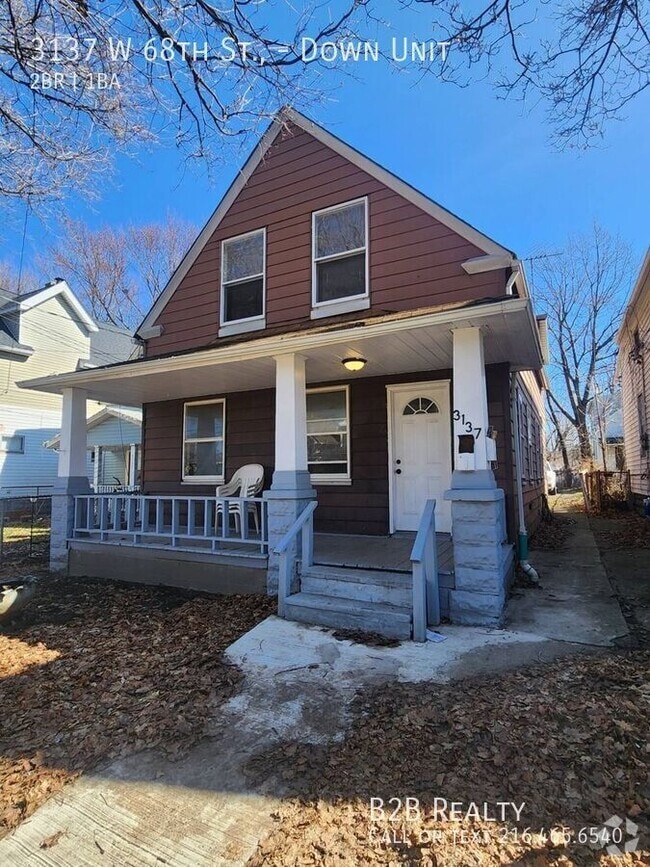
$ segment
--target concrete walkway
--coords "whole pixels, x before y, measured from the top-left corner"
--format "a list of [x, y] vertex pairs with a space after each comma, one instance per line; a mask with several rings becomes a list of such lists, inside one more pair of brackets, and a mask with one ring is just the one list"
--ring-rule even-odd
[[531, 550], [529, 560], [540, 575], [540, 587], [515, 591], [508, 605], [506, 623], [509, 629], [527, 631], [551, 639], [587, 645], [609, 647], [615, 640], [628, 636], [628, 628], [602, 562], [588, 519], [584, 513], [570, 510], [561, 496], [556, 500], [555, 513], [570, 517], [575, 521], [575, 529], [563, 551]]
[[[397, 681], [419, 682], [430, 691], [435, 684], [524, 665], [587, 650], [586, 645], [606, 645], [626, 632], [625, 623], [601, 564], [588, 524], [578, 516], [577, 530], [567, 552], [535, 552], [532, 562], [540, 570], [542, 588], [519, 591], [508, 608], [509, 628], [504, 630], [447, 626], [437, 629], [438, 640], [418, 645], [407, 641], [396, 648], [372, 647], [335, 639], [330, 632], [270, 617], [230, 646], [226, 655], [245, 672], [241, 691], [220, 708], [216, 708], [209, 737], [193, 748], [185, 759], [173, 763], [154, 752], [139, 753], [89, 774], [49, 801], [0, 844], [0, 867], [84, 867], [89, 864], [116, 867], [207, 867], [244, 865], [272, 825], [272, 816], [283, 794], [281, 780], [267, 780], [263, 787], [252, 789], [244, 771], [249, 758], [287, 740], [323, 744], [344, 738], [349, 724], [351, 703], [358, 691], [366, 686]], [[42, 840], [63, 831], [57, 843], [50, 848], [39, 849]]]

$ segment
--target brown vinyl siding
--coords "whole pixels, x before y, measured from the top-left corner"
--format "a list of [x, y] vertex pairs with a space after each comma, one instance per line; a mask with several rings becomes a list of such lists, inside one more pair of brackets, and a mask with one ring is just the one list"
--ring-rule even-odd
[[[317, 485], [319, 507], [315, 515], [315, 526], [318, 531], [374, 535], [387, 535], [389, 526], [387, 400], [386, 385], [452, 378], [450, 369], [427, 373], [367, 378], [350, 381], [350, 420], [352, 485]], [[181, 484], [183, 400], [147, 404], [144, 416], [143, 441], [144, 445], [143, 488], [146, 493], [213, 495], [215, 486]], [[265, 488], [271, 483], [274, 460], [274, 436], [275, 394], [271, 389], [226, 395], [226, 479], [230, 478], [237, 468], [246, 463], [261, 463], [265, 468]], [[497, 441], [498, 465], [495, 473], [499, 486], [505, 489], [509, 537], [514, 540], [514, 520], [511, 451], [505, 445], [510, 441], [509, 378], [507, 365], [494, 365], [487, 368], [487, 383], [490, 423], [500, 433]], [[205, 400], [223, 395], [206, 395]]]
[[266, 291], [266, 327], [295, 327], [310, 321], [312, 280], [311, 245], [312, 212], [365, 196], [369, 199], [369, 258], [371, 311], [393, 312], [446, 303], [469, 301], [503, 294], [507, 274], [502, 270], [471, 276], [462, 271], [461, 263], [484, 252], [305, 132], [294, 128], [280, 136], [252, 175], [157, 320], [165, 332], [147, 342], [147, 356], [194, 349], [218, 343], [221, 241], [261, 227], [267, 227]]

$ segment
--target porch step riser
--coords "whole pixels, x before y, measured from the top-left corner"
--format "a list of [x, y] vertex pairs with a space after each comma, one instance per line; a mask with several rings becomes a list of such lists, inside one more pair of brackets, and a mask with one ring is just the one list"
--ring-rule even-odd
[[394, 587], [363, 583], [356, 581], [339, 580], [311, 575], [302, 575], [301, 580], [301, 589], [305, 592], [321, 595], [397, 606], [410, 610], [412, 603], [412, 593], [409, 580], [409, 587]]
[[403, 640], [409, 640], [411, 636], [411, 628], [410, 623], [395, 619], [389, 615], [376, 614], [372, 615], [365, 612], [356, 614], [348, 611], [339, 611], [330, 609], [312, 608], [297, 604], [293, 604], [289, 599], [286, 603], [286, 613], [287, 619], [307, 624], [323, 626], [331, 628], [359, 630], [378, 633], [388, 638]]

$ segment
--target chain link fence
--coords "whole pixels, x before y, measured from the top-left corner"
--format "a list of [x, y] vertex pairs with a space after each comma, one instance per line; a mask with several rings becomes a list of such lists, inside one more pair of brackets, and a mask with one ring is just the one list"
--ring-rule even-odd
[[11, 497], [0, 494], [0, 568], [15, 565], [47, 563], [49, 550], [51, 522], [51, 494], [48, 489], [31, 487], [22, 494], [14, 486]]

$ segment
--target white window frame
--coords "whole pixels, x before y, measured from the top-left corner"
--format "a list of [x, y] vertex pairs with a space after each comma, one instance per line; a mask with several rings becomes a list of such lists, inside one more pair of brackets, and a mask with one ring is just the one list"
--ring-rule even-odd
[[[345, 391], [346, 434], [347, 452], [346, 456], [347, 468], [347, 473], [310, 473], [310, 479], [312, 484], [337, 485], [350, 485], [352, 481], [351, 464], [351, 435], [349, 384], [344, 385], [313, 388], [306, 389], [306, 395], [317, 393], [322, 393], [340, 391]], [[307, 434], [308, 437], [313, 434]], [[308, 458], [308, 464], [311, 463]]]
[[[320, 318], [369, 308], [370, 304], [369, 291], [369, 264], [370, 258], [369, 235], [369, 208], [368, 197], [364, 196], [337, 205], [312, 212], [312, 304], [311, 319]], [[360, 203], [364, 203], [364, 224], [365, 246], [352, 250], [321, 257], [317, 257], [317, 218], [321, 215], [334, 212]], [[325, 301], [318, 301], [317, 265], [320, 262], [333, 261], [362, 253], [365, 253], [365, 291], [356, 295]]]
[[[7, 454], [25, 454], [25, 436], [18, 434], [2, 434], [0, 437], [0, 453]], [[19, 439], [21, 444], [19, 449], [13, 449], [9, 448], [4, 445], [4, 440], [9, 440], [12, 439]]]
[[[220, 295], [220, 323], [219, 336], [227, 336], [250, 331], [260, 330], [266, 327], [266, 227], [263, 227], [222, 240], [221, 245], [221, 272]], [[262, 233], [263, 251], [262, 270], [261, 274], [251, 275], [237, 280], [225, 281], [225, 249], [227, 244]], [[226, 304], [226, 288], [255, 279], [262, 277], [263, 284], [262, 289], [262, 313], [254, 316], [236, 320], [225, 320]]]
[[[210, 484], [215, 483], [219, 484], [224, 482], [225, 474], [226, 452], [226, 401], [224, 397], [219, 399], [213, 399], [190, 401], [183, 402], [183, 420], [181, 454], [181, 471], [183, 484]], [[222, 465], [223, 471], [221, 475], [207, 476], [185, 475], [185, 447], [186, 443], [199, 442], [217, 442], [222, 441]], [[223, 422], [223, 433], [221, 438], [215, 437], [186, 438], [186, 421], [187, 407], [208, 404], [222, 404]]]

